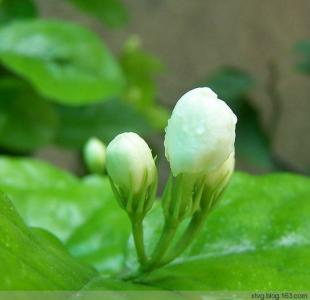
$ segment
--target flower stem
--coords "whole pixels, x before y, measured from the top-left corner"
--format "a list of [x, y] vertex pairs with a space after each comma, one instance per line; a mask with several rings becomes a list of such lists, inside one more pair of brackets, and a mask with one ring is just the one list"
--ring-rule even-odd
[[166, 253], [176, 232], [178, 224], [177, 222], [166, 222], [160, 238], [153, 252], [152, 257], [148, 264], [143, 268], [141, 269], [144, 271], [149, 272], [158, 267], [156, 266], [161, 264], [162, 259]]
[[191, 220], [191, 221], [188, 226], [179, 240], [175, 245], [172, 250], [168, 252], [166, 257], [165, 259], [161, 261], [160, 265], [157, 265], [157, 267], [160, 267], [165, 265], [169, 263], [179, 256], [180, 254], [186, 250], [186, 249], [190, 244], [197, 236], [201, 231], [203, 227], [204, 221], [206, 218], [206, 213], [204, 212], [199, 212], [195, 213]]
[[133, 236], [136, 249], [139, 262], [142, 266], [146, 264], [147, 260], [146, 253], [145, 254], [143, 227], [143, 218], [131, 218], [131, 222], [132, 226]]

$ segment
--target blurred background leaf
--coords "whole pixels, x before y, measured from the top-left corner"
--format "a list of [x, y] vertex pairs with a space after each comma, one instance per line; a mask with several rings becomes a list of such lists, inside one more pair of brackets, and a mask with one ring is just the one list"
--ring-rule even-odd
[[229, 101], [229, 105], [233, 111], [239, 111], [243, 104], [247, 95], [255, 85], [255, 81], [250, 75], [243, 71], [237, 68], [231, 67], [225, 67], [215, 72], [210, 78], [209, 77], [206, 81], [207, 86], [216, 91], [218, 97], [228, 103]]
[[143, 135], [148, 134], [152, 132], [152, 128], [142, 114], [138, 112], [135, 108], [124, 102], [114, 99], [97, 104], [72, 108], [67, 106], [55, 106], [60, 116], [60, 128], [57, 139], [57, 144], [68, 147], [82, 148], [87, 139], [92, 136], [96, 136], [104, 142], [107, 143], [117, 134], [125, 131], [133, 131]]
[[304, 40], [299, 42], [295, 45], [295, 49], [297, 53], [298, 53], [300, 57], [300, 61], [297, 65], [297, 69], [302, 72], [308, 75], [310, 75], [310, 40]]
[[82, 0], [69, 0], [82, 10], [89, 14], [94, 16], [99, 19], [103, 23], [111, 27], [119, 27], [123, 26], [128, 23], [129, 19], [129, 15], [128, 11], [126, 7], [121, 0], [86, 0], [88, 1]]
[[11, 151], [18, 152], [27, 152], [46, 145], [52, 142], [56, 134], [58, 122], [58, 116], [56, 111], [52, 105], [43, 99], [39, 98], [33, 91], [30, 86], [17, 79], [8, 77], [0, 79], [0, 107], [2, 124], [0, 121], [0, 146]]
[[125, 100], [133, 105], [148, 119], [152, 126], [158, 129], [162, 129], [166, 126], [169, 114], [165, 108], [156, 104], [158, 88], [156, 82], [157, 76], [164, 71], [164, 67], [160, 60], [156, 57], [143, 50], [140, 39], [136, 36], [132, 36], [127, 41], [124, 46], [120, 55], [120, 64], [127, 79], [127, 85], [123, 96]]
[[276, 164], [273, 159], [271, 146], [269, 138], [264, 131], [261, 126], [259, 117], [257, 111], [246, 102], [243, 105], [242, 109], [237, 113], [238, 117], [238, 123], [236, 133], [236, 147], [237, 159], [241, 160], [246, 163], [253, 166], [260, 171], [271, 171], [277, 168]]
[[[56, 144], [61, 147], [79, 150], [90, 136], [97, 136], [107, 144], [115, 135], [124, 131], [134, 131], [144, 136], [149, 135], [164, 128], [168, 118], [168, 111], [157, 103], [157, 76], [163, 71], [163, 66], [157, 58], [142, 49], [139, 37], [130, 37], [116, 60], [108, 50], [101, 38], [84, 27], [70, 22], [46, 20], [19, 20], [37, 17], [35, 4], [30, 1], [4, 0], [0, 3], [0, 16], [4, 25], [0, 30], [0, 59], [2, 63], [0, 70], [0, 146], [5, 153], [28, 154], [46, 146]], [[128, 20], [128, 12], [124, 4], [119, 0], [90, 1], [70, 0], [84, 11], [100, 19], [104, 24], [114, 27], [125, 25]]]
[[0, 3], [0, 25], [2, 25], [8, 22], [16, 20], [27, 19], [31, 19], [37, 17], [37, 10], [32, 0], [1, 0]]
[[36, 20], [34, 21], [25, 21], [15, 22], [3, 28], [0, 32], [0, 59], [4, 65], [24, 78], [33, 84], [38, 91], [45, 96], [59, 102], [73, 104], [91, 103], [92, 102], [101, 101], [107, 97], [119, 95], [122, 91], [124, 80], [122, 73], [118, 65], [104, 44], [96, 35], [79, 25], [61, 21], [50, 21]]
[[[147, 138], [150, 134], [161, 132], [166, 126], [169, 114], [166, 108], [158, 104], [159, 92], [157, 81], [165, 69], [160, 59], [144, 49], [140, 37], [134, 35], [128, 38], [119, 52], [114, 58], [100, 37], [83, 26], [69, 22], [38, 19], [30, 20], [38, 16], [36, 3], [40, 9], [45, 6], [36, 1], [1, 0], [0, 5], [0, 59], [2, 63], [0, 70], [0, 81], [11, 77], [24, 83], [27, 87], [22, 96], [14, 95], [8, 96], [1, 86], [0, 137], [0, 145], [3, 151], [14, 153], [25, 154], [46, 146], [55, 144], [73, 149], [80, 149], [85, 141], [91, 136], [98, 136], [107, 143], [114, 136], [123, 131], [135, 131]], [[204, 86], [208, 86], [215, 90], [221, 98], [229, 104], [238, 116], [236, 148], [238, 165], [247, 170], [258, 172], [283, 169], [294, 170], [291, 166], [285, 166], [273, 152], [272, 145], [274, 136], [263, 128], [260, 113], [254, 105], [253, 97], [255, 84], [254, 77], [240, 69], [228, 66], [219, 68], [215, 73], [202, 82]], [[124, 26], [128, 21], [128, 8], [121, 0], [66, 0], [64, 6], [70, 10], [68, 3], [75, 5], [87, 14], [92, 15], [107, 25], [113, 27]], [[296, 51], [301, 55], [302, 61], [298, 67], [301, 71], [310, 73], [310, 42], [306, 40], [296, 44]], [[19, 115], [18, 121], [13, 119]], [[32, 90], [27, 84], [32, 84]]]

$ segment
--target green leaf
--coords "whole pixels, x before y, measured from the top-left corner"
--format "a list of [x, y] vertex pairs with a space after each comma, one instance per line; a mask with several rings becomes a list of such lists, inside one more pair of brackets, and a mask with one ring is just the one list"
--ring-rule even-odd
[[62, 103], [73, 104], [79, 104], [95, 102], [111, 96], [119, 95], [122, 91], [124, 81], [122, 73], [118, 65], [104, 44], [96, 35], [79, 25], [60, 21], [35, 20], [33, 21], [25, 21], [15, 22], [3, 28], [0, 32], [0, 59], [5, 66], [18, 74], [30, 82], [42, 95]]
[[29, 228], [25, 224], [16, 211], [9, 199], [2, 193], [0, 193], [0, 256], [2, 272], [0, 272], [0, 290], [9, 291], [15, 291], [20, 290], [27, 291], [36, 291], [40, 290], [49, 291], [70, 291], [72, 297], [72, 291], [103, 290], [144, 290], [151, 289], [145, 286], [121, 281], [117, 279], [109, 279], [102, 276], [93, 269], [79, 262], [70, 256], [60, 241], [50, 233], [40, 228]]
[[58, 121], [58, 116], [53, 106], [43, 99], [40, 99], [24, 82], [11, 78], [5, 78], [0, 81], [0, 103], [1, 117], [3, 121], [0, 127], [0, 146], [17, 152], [30, 151], [48, 144], [55, 138]]
[[96, 275], [95, 271], [77, 262], [71, 257], [60, 247], [57, 244], [53, 238], [46, 233], [44, 240], [38, 235], [27, 227], [17, 213], [8, 198], [2, 193], [0, 195], [0, 258], [1, 262], [0, 283], [0, 290], [73, 290], [80, 289], [86, 284]]
[[1, 157], [0, 162], [0, 189], [4, 191], [11, 196], [18, 211], [30, 226], [40, 227], [50, 231], [60, 239], [73, 256], [84, 262], [92, 265], [101, 271], [112, 273], [119, 272], [123, 265], [123, 254], [130, 231], [130, 227], [128, 219], [124, 212], [119, 208], [106, 178], [93, 176], [80, 180], [66, 172], [39, 161], [28, 159], [17, 159]]
[[124, 25], [128, 22], [129, 18], [128, 10], [127, 9], [121, 0], [90, 0], [86, 1], [82, 0], [69, 0], [87, 13], [96, 17], [102, 22], [107, 25], [111, 27], [119, 27]]
[[37, 15], [37, 10], [32, 0], [1, 0], [0, 5], [0, 23], [1, 25], [6, 23], [12, 21], [19, 19], [31, 19], [36, 17]]
[[[209, 216], [204, 229], [200, 236], [178, 260], [166, 267], [139, 278], [138, 283], [146, 284], [152, 288], [180, 290], [308, 290], [310, 281], [310, 259], [309, 255], [310, 239], [310, 201], [310, 178], [289, 174], [276, 174], [256, 177], [238, 173], [234, 176], [233, 181], [219, 205]], [[25, 159], [0, 158], [0, 188], [12, 196], [19, 211], [32, 226], [39, 226], [49, 230], [61, 239], [72, 253], [81, 260], [92, 264], [101, 270], [113, 273], [121, 270], [130, 227], [127, 218], [116, 202], [105, 178], [94, 176], [80, 180], [70, 174], [38, 161]], [[83, 289], [144, 289], [144, 286], [127, 283], [117, 280], [107, 280], [88, 270], [92, 273], [91, 280], [83, 284]], [[69, 259], [59, 241], [49, 233], [36, 228], [30, 231], [40, 245], [48, 245], [48, 249], [59, 259]], [[148, 250], [153, 246], [162, 224], [161, 210], [157, 204], [145, 222]], [[79, 288], [68, 284], [66, 280], [72, 283], [67, 274], [61, 287], [44, 282], [30, 276], [33, 281], [23, 281], [8, 288], [47, 289]], [[1, 238], [6, 235], [10, 237], [9, 241], [15, 240], [7, 230], [1, 233], [5, 218], [0, 217], [0, 247], [8, 241]], [[0, 204], [0, 212], [10, 218], [14, 211]], [[130, 257], [135, 257], [134, 248], [127, 249], [129, 255], [127, 264], [131, 269], [134, 265]], [[4, 253], [5, 268], [19, 268], [14, 265], [10, 266], [9, 255]], [[43, 258], [34, 250], [38, 265]], [[53, 261], [59, 270], [63, 264]], [[79, 273], [69, 263], [70, 271]], [[44, 254], [46, 260], [51, 256]], [[50, 268], [45, 272], [53, 272]], [[16, 276], [22, 276], [18, 271]]]
[[300, 58], [299, 57], [300, 61], [297, 65], [297, 69], [303, 73], [310, 75], [310, 40], [302, 40], [304, 41], [299, 41], [295, 46], [296, 53], [299, 54]]
[[[309, 218], [310, 206], [310, 178], [289, 174], [276, 174], [257, 177], [239, 173], [235, 175], [232, 183], [219, 205], [209, 216], [204, 229], [200, 236], [180, 258], [171, 265], [139, 278], [139, 282], [157, 288], [181, 290], [305, 290], [310, 289], [310, 259], [309, 255], [310, 239], [310, 222]], [[80, 260], [90, 263], [103, 271], [114, 273], [120, 271], [124, 263], [123, 258], [130, 227], [126, 216], [116, 203], [106, 179], [96, 176], [88, 177], [82, 180], [39, 161], [23, 159], [0, 158], [0, 188], [12, 196], [19, 211], [31, 226], [47, 228], [65, 243], [65, 247]], [[92, 279], [83, 287], [87, 289], [136, 289], [141, 287], [112, 280], [106, 281], [94, 274]], [[152, 232], [158, 233], [158, 225], [162, 224], [161, 210], [156, 207], [145, 221], [148, 250], [156, 240]], [[64, 251], [59, 241], [49, 234], [39, 229], [33, 229], [31, 233], [43, 245], [49, 242], [53, 251]], [[64, 288], [39, 283], [39, 288]], [[130, 248], [128, 258], [135, 257], [134, 249]], [[23, 285], [18, 288], [27, 288], [29, 281]], [[0, 211], [5, 207], [0, 203]], [[132, 268], [132, 260], [127, 265]], [[8, 215], [12, 209], [6, 209]], [[5, 254], [5, 261], [10, 262]], [[0, 237], [6, 235], [0, 232]]]
[[87, 106], [76, 107], [76, 108], [61, 106], [57, 107], [61, 122], [61, 127], [58, 134], [57, 143], [63, 146], [68, 147], [82, 148], [86, 142], [90, 137], [95, 136], [107, 143], [118, 134], [125, 131], [132, 131], [142, 135], [148, 134], [152, 132], [152, 129], [142, 114], [125, 102], [115, 100], [111, 100], [103, 103]]
[[[289, 174], [274, 174], [263, 176], [251, 176], [239, 173], [234, 176], [232, 183], [217, 207], [209, 216], [203, 231], [199, 237], [182, 256], [170, 265], [143, 277], [140, 282], [167, 289], [184, 290], [228, 290], [239, 291], [260, 290], [264, 291], [277, 290], [310, 290], [310, 200], [310, 178]], [[146, 221], [146, 236], [147, 244], [151, 247], [156, 239], [153, 234], [155, 228], [162, 224], [161, 210], [157, 208]], [[154, 233], [158, 235], [158, 229]]]

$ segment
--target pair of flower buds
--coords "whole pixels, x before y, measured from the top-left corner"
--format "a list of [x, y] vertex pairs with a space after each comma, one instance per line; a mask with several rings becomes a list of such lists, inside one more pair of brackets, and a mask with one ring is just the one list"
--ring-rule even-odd
[[[234, 168], [234, 152], [235, 130], [237, 118], [225, 102], [217, 98], [217, 96], [210, 88], [195, 88], [183, 95], [177, 103], [168, 122], [165, 137], [165, 153], [170, 165], [172, 173], [167, 183], [163, 197], [163, 206], [165, 217], [180, 219], [193, 214], [198, 210], [210, 210], [228, 182]], [[151, 208], [155, 197], [157, 186], [157, 169], [150, 149], [145, 141], [137, 133], [127, 132], [118, 135], [111, 141], [106, 150], [93, 142], [92, 151], [100, 154], [102, 164], [106, 161], [106, 167], [111, 183], [120, 205], [131, 215], [144, 216]], [[94, 170], [97, 163], [93, 163]]]

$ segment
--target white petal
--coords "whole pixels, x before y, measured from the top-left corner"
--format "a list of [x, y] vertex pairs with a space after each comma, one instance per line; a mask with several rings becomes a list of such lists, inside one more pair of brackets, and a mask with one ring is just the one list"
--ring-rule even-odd
[[210, 172], [220, 166], [229, 156], [234, 149], [236, 117], [224, 101], [218, 99], [216, 94], [210, 88], [198, 88], [188, 92], [180, 98], [175, 107], [166, 129], [165, 142], [166, 157], [169, 160], [172, 171], [175, 176], [181, 173], [191, 173]]
[[147, 184], [149, 185], [153, 182], [156, 171], [154, 160], [152, 156], [151, 151], [146, 142], [137, 134], [129, 132], [120, 134], [111, 141], [107, 148], [107, 169], [109, 174], [114, 182], [115, 183], [129, 192], [132, 190], [138, 193], [142, 186], [145, 173], [147, 176]]

